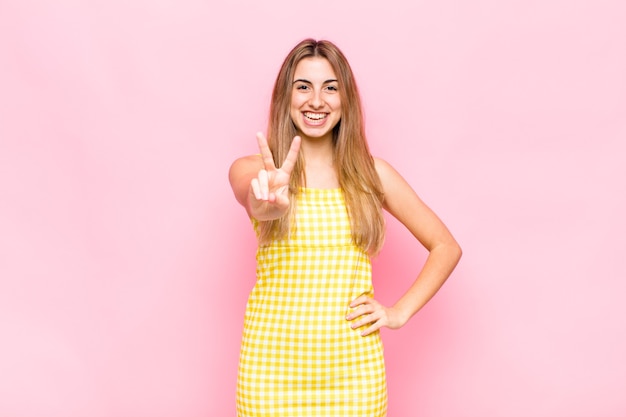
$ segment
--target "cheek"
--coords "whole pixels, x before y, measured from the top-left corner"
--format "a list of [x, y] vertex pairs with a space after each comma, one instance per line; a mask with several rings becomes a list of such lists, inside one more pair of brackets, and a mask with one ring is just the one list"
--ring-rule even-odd
[[298, 108], [298, 102], [296, 98], [292, 96], [290, 102], [289, 107], [288, 107], [290, 112], [296, 111]]
[[299, 113], [299, 111], [297, 107], [293, 105], [289, 107], [291, 108], [290, 109], [289, 112], [290, 116], [292, 119], [296, 117]]
[[303, 104], [296, 100], [292, 100], [289, 109], [290, 114], [293, 116], [299, 113], [302, 105]]

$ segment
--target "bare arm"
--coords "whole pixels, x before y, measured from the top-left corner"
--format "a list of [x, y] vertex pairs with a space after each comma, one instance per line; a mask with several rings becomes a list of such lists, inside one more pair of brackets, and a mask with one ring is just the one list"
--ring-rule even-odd
[[372, 325], [362, 333], [364, 336], [375, 331], [384, 326], [395, 329], [401, 327], [433, 297], [450, 275], [460, 259], [462, 252], [460, 247], [445, 225], [436, 215], [418, 196], [402, 176], [385, 161], [376, 159], [376, 167], [384, 189], [384, 208], [404, 225], [429, 252], [426, 262], [414, 282], [400, 299], [391, 307], [383, 306], [375, 300], [365, 296], [360, 297], [351, 302], [351, 307], [363, 306], [347, 316], [349, 320], [361, 316], [360, 320], [354, 323], [352, 327], [357, 328], [367, 324]]

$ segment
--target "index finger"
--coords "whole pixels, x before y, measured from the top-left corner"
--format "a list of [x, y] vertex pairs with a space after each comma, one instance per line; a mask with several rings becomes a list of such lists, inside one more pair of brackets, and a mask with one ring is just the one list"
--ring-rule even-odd
[[350, 308], [354, 308], [368, 303], [371, 299], [372, 298], [367, 295], [363, 294], [358, 297], [352, 301], [349, 305]]
[[298, 154], [300, 148], [301, 140], [300, 136], [295, 136], [292, 141], [290, 148], [286, 157], [281, 167], [282, 170], [288, 174], [290, 174], [294, 167], [296, 163]]
[[273, 156], [269, 147], [266, 139], [262, 132], [258, 132], [257, 135], [258, 144], [265, 168], [268, 169], [276, 169], [274, 161]]

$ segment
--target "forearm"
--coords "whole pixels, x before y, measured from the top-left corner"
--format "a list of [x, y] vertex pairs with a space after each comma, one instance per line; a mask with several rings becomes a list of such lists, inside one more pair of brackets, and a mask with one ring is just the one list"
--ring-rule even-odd
[[456, 242], [446, 244], [442, 244], [436, 247], [431, 250], [423, 267], [415, 281], [401, 298], [394, 304], [393, 309], [397, 311], [403, 324], [405, 323], [414, 315], [435, 295], [445, 282], [456, 266], [462, 254], [461, 249]]

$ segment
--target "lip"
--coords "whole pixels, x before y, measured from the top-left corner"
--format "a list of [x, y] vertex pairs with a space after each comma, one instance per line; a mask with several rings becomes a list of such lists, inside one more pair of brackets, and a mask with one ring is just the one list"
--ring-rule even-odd
[[[324, 125], [328, 119], [328, 117], [329, 113], [325, 112], [324, 112], [303, 111], [305, 112], [302, 112], [302, 118], [305, 125], [315, 127]], [[308, 117], [307, 118], [307, 114], [312, 115], [323, 115], [323, 117], [316, 119]]]

